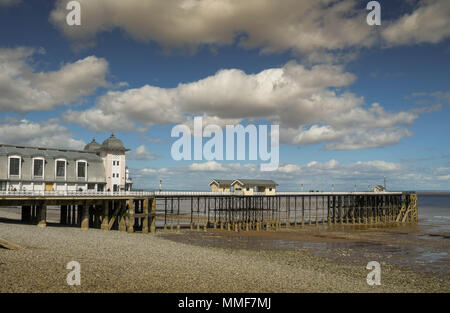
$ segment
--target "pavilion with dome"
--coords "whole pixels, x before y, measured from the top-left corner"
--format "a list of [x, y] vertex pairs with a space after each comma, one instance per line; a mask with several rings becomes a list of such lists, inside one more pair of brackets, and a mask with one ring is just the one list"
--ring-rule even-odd
[[29, 147], [14, 145], [0, 144], [0, 190], [21, 190], [72, 191], [127, 191], [132, 189], [132, 183], [126, 163], [126, 152], [130, 150], [125, 148], [122, 141], [112, 134], [101, 144], [94, 139], [81, 150], [64, 149], [40, 147]]

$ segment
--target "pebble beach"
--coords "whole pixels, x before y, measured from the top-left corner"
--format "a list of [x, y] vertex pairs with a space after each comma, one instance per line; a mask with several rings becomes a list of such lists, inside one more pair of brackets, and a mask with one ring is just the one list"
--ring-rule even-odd
[[[312, 254], [306, 249], [261, 249], [193, 244], [188, 240], [194, 233], [185, 230], [179, 233], [158, 232], [154, 234], [130, 234], [117, 231], [104, 231], [96, 229], [83, 230], [72, 227], [63, 227], [50, 223], [45, 229], [9, 220], [0, 219], [0, 238], [21, 246], [20, 250], [0, 249], [0, 293], [17, 292], [205, 292], [371, 292], [450, 292], [448, 279], [414, 271], [382, 262], [382, 277], [380, 286], [369, 286], [366, 281], [367, 274], [366, 263], [345, 261]], [[66, 266], [69, 261], [78, 261], [81, 266], [81, 286], [69, 286], [65, 280], [69, 271]], [[220, 233], [216, 234], [202, 232], [202, 236], [219, 236], [226, 241], [233, 240]]]

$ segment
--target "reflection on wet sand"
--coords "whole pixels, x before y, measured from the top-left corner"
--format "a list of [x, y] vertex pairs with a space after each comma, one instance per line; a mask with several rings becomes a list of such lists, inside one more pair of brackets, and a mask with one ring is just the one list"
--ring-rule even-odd
[[[218, 230], [211, 230], [207, 232], [184, 232], [180, 234], [172, 233], [166, 233], [161, 235], [168, 239], [189, 244], [231, 249], [270, 250], [304, 250], [310, 253], [324, 257], [333, 262], [349, 262], [362, 263], [374, 260], [409, 268], [415, 271], [432, 274], [442, 277], [450, 277], [449, 268], [450, 261], [448, 235], [432, 233], [429, 226], [412, 225], [385, 227], [351, 226], [336, 225], [331, 227], [323, 226], [311, 226], [283, 229], [279, 231], [250, 231], [230, 232]], [[430, 240], [433, 236], [434, 240]]]

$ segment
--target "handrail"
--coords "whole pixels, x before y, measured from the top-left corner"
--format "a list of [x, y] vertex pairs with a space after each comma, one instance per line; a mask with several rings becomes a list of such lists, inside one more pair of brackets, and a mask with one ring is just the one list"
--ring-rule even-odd
[[[245, 196], [245, 194], [241, 192], [213, 192], [191, 191], [88, 191], [33, 191], [22, 190], [18, 191], [0, 191], [0, 196], [19, 197], [27, 196], [30, 197], [102, 197], [145, 196], [229, 196], [233, 195], [236, 196]], [[267, 194], [264, 192], [254, 192], [253, 196], [302, 196], [308, 196], [315, 195], [319, 196], [324, 195], [396, 195], [403, 194], [403, 192], [276, 192], [272, 194]]]

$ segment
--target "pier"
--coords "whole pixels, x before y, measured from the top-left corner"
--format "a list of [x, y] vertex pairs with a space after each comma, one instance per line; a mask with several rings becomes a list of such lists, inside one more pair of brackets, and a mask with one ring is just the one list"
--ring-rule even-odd
[[231, 231], [274, 230], [285, 228], [309, 225], [382, 225], [409, 223], [416, 223], [418, 218], [417, 194], [413, 192], [279, 192], [273, 195], [256, 192], [251, 196], [230, 192], [157, 192], [135, 191], [107, 192], [35, 191], [0, 191], [0, 207], [21, 206], [21, 221], [43, 227], [47, 226], [47, 206], [56, 206], [60, 211], [60, 224], [84, 229], [95, 228], [106, 230], [117, 230], [131, 233], [136, 232], [148, 233], [163, 230], [179, 231], [185, 229], [204, 231], [211, 228]]

